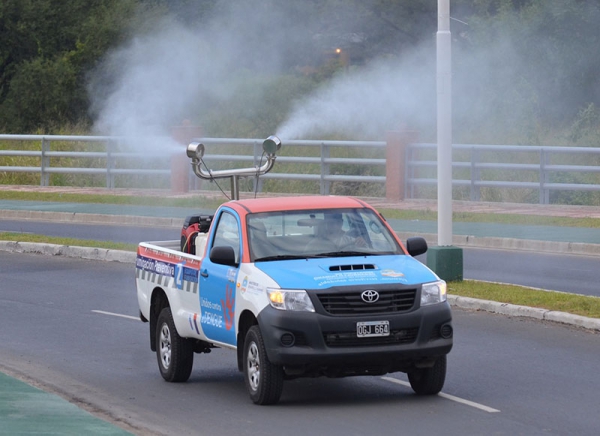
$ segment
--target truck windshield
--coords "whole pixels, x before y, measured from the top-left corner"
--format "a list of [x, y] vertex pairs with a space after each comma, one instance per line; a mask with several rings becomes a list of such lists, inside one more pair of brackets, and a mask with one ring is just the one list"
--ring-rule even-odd
[[273, 212], [249, 214], [247, 220], [251, 262], [260, 261], [318, 257], [368, 255], [404, 254], [396, 240], [374, 212], [368, 209], [329, 209], [325, 210], [316, 210], [281, 212]]

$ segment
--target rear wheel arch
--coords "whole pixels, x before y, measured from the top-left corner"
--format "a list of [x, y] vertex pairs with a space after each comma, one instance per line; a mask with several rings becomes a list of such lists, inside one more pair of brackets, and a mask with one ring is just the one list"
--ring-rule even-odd
[[160, 314], [163, 309], [170, 306], [170, 304], [167, 296], [163, 289], [159, 287], [153, 289], [151, 298], [150, 311], [149, 329], [150, 333], [150, 345], [152, 351], [156, 351], [156, 333], [157, 321]]
[[177, 331], [172, 315], [170, 307], [164, 307], [159, 316], [158, 315], [156, 337], [157, 349], [156, 353], [159, 370], [163, 379], [169, 382], [184, 382], [188, 380], [192, 371], [194, 358], [194, 343], [188, 339], [181, 337]]

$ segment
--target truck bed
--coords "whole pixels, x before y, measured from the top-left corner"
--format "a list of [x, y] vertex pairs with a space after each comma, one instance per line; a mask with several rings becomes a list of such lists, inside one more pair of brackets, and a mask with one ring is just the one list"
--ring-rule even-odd
[[196, 246], [196, 251], [197, 255], [194, 255], [182, 252], [181, 249], [180, 241], [178, 240], [158, 241], [142, 242], [138, 245], [148, 248], [169, 253], [176, 254], [180, 256], [187, 256], [191, 257], [195, 259], [203, 258], [206, 244], [207, 240], [207, 234], [199, 234], [197, 237], [195, 242]]

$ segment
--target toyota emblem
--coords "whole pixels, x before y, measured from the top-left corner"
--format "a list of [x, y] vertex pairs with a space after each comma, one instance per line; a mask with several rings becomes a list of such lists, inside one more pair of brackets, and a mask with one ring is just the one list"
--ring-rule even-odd
[[366, 290], [361, 293], [361, 297], [364, 302], [369, 303], [373, 303], [377, 302], [379, 298], [379, 294], [377, 291], [373, 290]]

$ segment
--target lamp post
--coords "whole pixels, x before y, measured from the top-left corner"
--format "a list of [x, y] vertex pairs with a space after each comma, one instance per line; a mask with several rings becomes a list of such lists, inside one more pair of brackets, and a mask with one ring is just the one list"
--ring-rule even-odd
[[438, 246], [430, 249], [427, 258], [427, 264], [432, 269], [444, 280], [462, 280], [463, 274], [462, 249], [452, 246], [452, 107], [451, 84], [451, 43], [450, 20], [450, 0], [438, 0], [438, 30], [436, 35], [437, 87], [437, 155], [438, 163], [437, 168], [438, 224]]
[[451, 82], [451, 43], [450, 20], [450, 9], [449, 0], [438, 0], [438, 30], [436, 35], [437, 65], [437, 127], [438, 177], [437, 187], [438, 197], [438, 246], [452, 246], [452, 115]]

